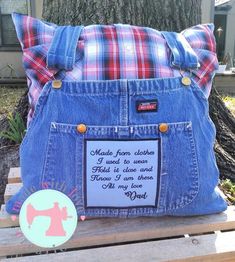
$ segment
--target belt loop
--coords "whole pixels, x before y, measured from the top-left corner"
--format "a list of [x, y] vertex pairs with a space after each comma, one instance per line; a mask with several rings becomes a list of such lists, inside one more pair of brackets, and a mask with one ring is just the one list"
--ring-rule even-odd
[[165, 39], [169, 48], [170, 48], [171, 52], [171, 63], [173, 67], [176, 67], [180, 69], [195, 69], [199, 67], [198, 58], [196, 54], [186, 39], [183, 34], [180, 33], [163, 31], [161, 33]]
[[55, 31], [55, 33], [47, 55], [47, 67], [50, 69], [57, 69], [72, 70], [75, 62], [76, 50], [80, 34], [84, 26], [58, 26]]

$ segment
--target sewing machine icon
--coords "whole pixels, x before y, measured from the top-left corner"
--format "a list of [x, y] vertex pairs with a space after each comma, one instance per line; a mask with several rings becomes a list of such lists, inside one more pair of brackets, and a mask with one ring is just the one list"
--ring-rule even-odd
[[54, 202], [54, 206], [51, 208], [43, 210], [36, 210], [30, 203], [27, 205], [26, 212], [26, 216], [29, 227], [30, 228], [32, 224], [35, 217], [40, 216], [49, 216], [51, 219], [50, 225], [48, 229], [45, 233], [46, 236], [66, 236], [66, 232], [63, 227], [62, 220], [67, 220], [68, 218], [72, 218], [72, 216], [68, 216], [67, 211], [67, 207], [62, 207], [60, 210], [59, 206], [59, 202]]

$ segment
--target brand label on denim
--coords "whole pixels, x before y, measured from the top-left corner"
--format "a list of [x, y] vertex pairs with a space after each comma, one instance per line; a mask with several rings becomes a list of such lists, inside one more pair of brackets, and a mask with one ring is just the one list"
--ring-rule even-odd
[[137, 101], [136, 104], [136, 108], [137, 112], [141, 113], [142, 112], [157, 112], [158, 110], [158, 101], [156, 100], [146, 100], [144, 101]]
[[159, 166], [160, 154], [160, 146], [159, 139], [152, 140], [85, 140], [85, 197], [86, 207], [120, 207], [143, 206], [156, 206], [157, 196], [158, 176], [160, 165]]

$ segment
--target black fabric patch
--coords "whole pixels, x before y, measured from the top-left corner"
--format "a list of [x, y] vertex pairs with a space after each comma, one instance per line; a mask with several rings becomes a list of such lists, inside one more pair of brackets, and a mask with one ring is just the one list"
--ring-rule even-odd
[[156, 99], [154, 100], [148, 100], [136, 101], [136, 111], [139, 113], [156, 112], [158, 111], [158, 100]]

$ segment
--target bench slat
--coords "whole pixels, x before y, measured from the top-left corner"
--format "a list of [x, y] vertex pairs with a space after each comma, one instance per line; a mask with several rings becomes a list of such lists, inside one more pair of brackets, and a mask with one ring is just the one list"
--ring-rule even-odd
[[10, 168], [8, 176], [8, 182], [9, 184], [14, 183], [20, 183], [21, 181], [21, 172], [20, 174], [21, 169], [18, 167], [13, 167], [15, 168]]
[[[193, 217], [164, 217], [160, 218], [148, 217], [143, 218], [143, 217], [129, 219], [111, 218], [95, 219], [91, 220], [79, 221], [77, 228], [72, 238], [60, 248], [88, 247], [99, 245], [148, 240], [159, 238], [184, 235], [185, 234], [196, 234], [204, 232], [212, 232], [218, 230], [228, 230], [235, 229], [235, 213], [234, 206], [230, 206], [227, 211], [219, 214]], [[37, 247], [32, 244], [22, 236], [15, 237], [20, 230], [20, 228], [0, 228], [0, 256], [4, 256], [12, 254], [23, 254], [31, 252], [36, 252], [44, 249]]]
[[19, 226], [19, 217], [17, 216], [15, 216], [15, 219], [12, 219], [10, 214], [7, 213], [5, 207], [5, 205], [3, 205], [1, 206], [0, 215], [0, 228], [10, 227], [15, 226]]
[[22, 186], [22, 183], [15, 183], [11, 184], [7, 184], [6, 187], [4, 195], [4, 198], [5, 204], [9, 198], [13, 195], [19, 191]]
[[[113, 262], [118, 261], [126, 262], [133, 261], [137, 262], [148, 261], [191, 261], [211, 261], [215, 262], [228, 261], [234, 261], [235, 253], [235, 231], [223, 233], [206, 235], [194, 237], [155, 241], [140, 243], [98, 248], [53, 254], [42, 255], [38, 256], [31, 256], [30, 261], [70, 261], [103, 262], [112, 260]], [[20, 262], [28, 261], [29, 257], [16, 258]], [[16, 259], [8, 259], [2, 261], [13, 261]]]

